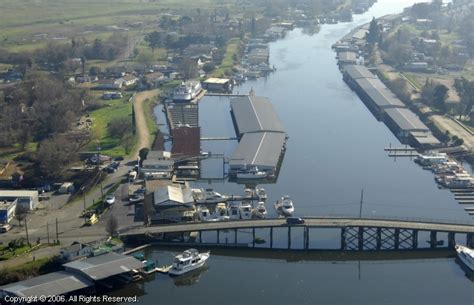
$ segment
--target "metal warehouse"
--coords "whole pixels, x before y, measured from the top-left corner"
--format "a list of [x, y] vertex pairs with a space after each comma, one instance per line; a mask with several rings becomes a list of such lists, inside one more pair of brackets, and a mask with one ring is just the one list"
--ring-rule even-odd
[[388, 126], [393, 130], [396, 135], [400, 137], [405, 138], [410, 136], [410, 132], [429, 132], [429, 129], [414, 113], [407, 109], [399, 109], [395, 108], [385, 110], [386, 113], [385, 120]]
[[259, 169], [275, 173], [283, 149], [284, 149], [286, 138], [286, 133], [264, 132], [260, 132], [258, 133], [248, 133], [243, 135], [236, 150], [232, 156], [229, 162], [231, 172], [245, 170], [252, 166], [257, 166]]
[[231, 100], [231, 111], [239, 139], [244, 133], [259, 132], [279, 132], [284, 133], [285, 131], [282, 124], [275, 111], [269, 99], [265, 97], [247, 96], [243, 97], [235, 98]]

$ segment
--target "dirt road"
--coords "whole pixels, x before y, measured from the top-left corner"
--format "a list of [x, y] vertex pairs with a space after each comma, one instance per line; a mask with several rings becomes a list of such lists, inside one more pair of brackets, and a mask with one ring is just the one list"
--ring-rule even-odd
[[159, 94], [159, 90], [151, 90], [137, 93], [133, 98], [133, 104], [135, 117], [136, 133], [138, 138], [137, 141], [136, 150], [131, 156], [132, 158], [137, 155], [140, 149], [146, 147], [151, 147], [152, 141], [152, 137], [150, 136], [150, 132], [147, 125], [144, 110], [144, 104], [145, 100], [154, 98]]

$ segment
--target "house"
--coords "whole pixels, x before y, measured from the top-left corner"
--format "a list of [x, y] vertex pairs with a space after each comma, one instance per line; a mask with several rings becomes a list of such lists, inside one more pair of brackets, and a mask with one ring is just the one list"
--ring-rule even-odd
[[0, 190], [0, 201], [9, 201], [11, 202], [17, 200], [17, 205], [28, 210], [34, 210], [39, 203], [39, 195], [38, 191], [24, 190]]
[[17, 204], [18, 199], [16, 199], [12, 201], [0, 201], [0, 224], [7, 224], [11, 222], [15, 216], [15, 215]]
[[92, 255], [92, 247], [88, 245], [80, 243], [81, 242], [75, 242], [70, 245], [71, 246], [65, 247], [60, 249], [60, 251], [59, 255], [61, 259], [68, 262], [71, 261], [82, 258], [88, 257]]
[[98, 86], [95, 87], [95, 89], [104, 90], [117, 90], [122, 88], [123, 84], [123, 83], [120, 78], [116, 80], [114, 79], [103, 79], [98, 81]]
[[138, 81], [138, 78], [136, 76], [129, 74], [128, 74], [117, 80], [121, 82], [123, 87], [127, 87], [132, 86]]
[[150, 73], [145, 75], [144, 77], [144, 81], [148, 88], [155, 88], [160, 86], [164, 81], [165, 79], [165, 75], [161, 72], [157, 71], [157, 72]]
[[170, 179], [172, 175], [173, 171], [174, 161], [172, 160], [168, 160], [150, 159], [149, 157], [143, 161], [142, 165], [140, 168], [140, 172], [142, 176], [146, 179]]

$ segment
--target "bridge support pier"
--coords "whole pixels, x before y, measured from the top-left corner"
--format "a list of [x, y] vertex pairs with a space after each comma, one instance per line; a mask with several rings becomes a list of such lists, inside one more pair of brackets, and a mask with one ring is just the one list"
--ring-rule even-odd
[[474, 248], [474, 234], [471, 233], [466, 235], [466, 246], [470, 248]]
[[364, 242], [364, 227], [359, 227], [358, 230], [358, 250], [361, 251], [363, 250]]
[[291, 249], [291, 226], [288, 226], [288, 249]]
[[309, 246], [309, 227], [306, 227], [305, 225], [304, 230], [304, 250], [308, 250]]
[[456, 243], [455, 238], [455, 233], [453, 232], [449, 232], [448, 235], [448, 248], [450, 249], [454, 249]]
[[255, 247], [255, 228], [256, 227], [252, 228], [252, 245], [254, 249]]
[[273, 247], [273, 227], [270, 227], [270, 249], [274, 248]]
[[237, 229], [234, 229], [234, 244], [237, 244]]
[[396, 228], [398, 229], [395, 229], [394, 236], [394, 249], [397, 250], [399, 249], [400, 243], [400, 229]]
[[220, 231], [218, 228], [217, 233], [217, 244], [221, 243], [220, 242]]
[[418, 247], [418, 230], [413, 230], [412, 233], [412, 249], [417, 249]]
[[199, 243], [202, 243], [202, 231], [199, 231]]
[[377, 228], [376, 237], [376, 249], [377, 251], [381, 249], [382, 243], [382, 228]]
[[184, 236], [184, 232], [181, 232], [180, 237], [181, 242], [184, 242], [185, 240]]
[[437, 232], [435, 231], [431, 231], [430, 234], [430, 248], [434, 249], [435, 247], [436, 249], [437, 243]]
[[341, 245], [340, 246], [340, 250], [345, 250], [346, 248], [346, 228], [341, 228], [341, 232], [340, 241]]

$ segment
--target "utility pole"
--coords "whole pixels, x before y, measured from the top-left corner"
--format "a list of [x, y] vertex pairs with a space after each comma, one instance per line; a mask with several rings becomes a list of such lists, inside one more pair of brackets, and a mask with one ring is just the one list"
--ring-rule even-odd
[[50, 245], [50, 241], [49, 230], [49, 222], [47, 222], [47, 239], [48, 245]]
[[27, 223], [27, 218], [25, 218], [25, 228], [26, 236], [27, 244], [30, 248], [31, 246], [29, 241], [29, 237]]
[[82, 185], [81, 189], [83, 196], [83, 211], [84, 223], [86, 223], [86, 207], [85, 192], [85, 187], [83, 186]]
[[56, 226], [56, 240], [59, 245], [58, 227], [58, 220], [56, 217], [56, 224], [55, 222]]
[[360, 205], [359, 218], [361, 218], [362, 214], [362, 208], [364, 193], [364, 189], [362, 189], [361, 192]]

